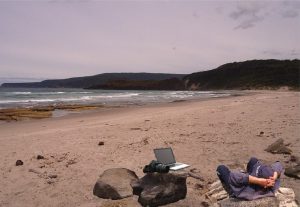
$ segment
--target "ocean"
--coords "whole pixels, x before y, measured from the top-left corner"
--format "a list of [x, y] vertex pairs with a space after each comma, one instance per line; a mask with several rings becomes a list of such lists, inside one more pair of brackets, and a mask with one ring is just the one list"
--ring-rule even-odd
[[41, 106], [59, 104], [89, 104], [118, 105], [129, 105], [140, 104], [142, 105], [152, 103], [163, 103], [186, 100], [214, 98], [234, 95], [235, 91], [150, 91], [128, 90], [87, 90], [81, 89], [59, 88], [0, 88], [0, 109], [7, 108]]

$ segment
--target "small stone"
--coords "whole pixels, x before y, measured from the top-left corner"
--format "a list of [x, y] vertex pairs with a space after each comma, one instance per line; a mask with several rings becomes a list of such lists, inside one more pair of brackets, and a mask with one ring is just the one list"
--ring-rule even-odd
[[71, 165], [75, 164], [78, 162], [74, 159], [70, 159], [72, 160], [68, 160], [65, 166], [67, 167]]
[[48, 178], [52, 179], [57, 178], [57, 175], [55, 174], [51, 174], [47, 176], [49, 177]]
[[200, 183], [196, 183], [194, 187], [196, 189], [203, 189], [204, 187], [204, 185]]
[[40, 159], [44, 159], [44, 156], [40, 155], [37, 155], [37, 159], [40, 160]]
[[28, 171], [33, 173], [40, 174], [41, 174], [41, 172], [37, 170], [33, 169], [29, 169]]
[[16, 162], [16, 166], [20, 166], [23, 165], [23, 161], [21, 160], [17, 160]]
[[297, 156], [293, 155], [290, 156], [290, 161], [293, 162], [298, 162], [299, 160], [299, 158]]
[[47, 180], [48, 185], [49, 184], [53, 184], [55, 182], [52, 180]]
[[191, 170], [190, 168], [190, 172], [195, 173], [200, 173], [200, 170], [196, 168], [192, 168]]
[[263, 135], [265, 133], [262, 131], [261, 130], [260, 135]]
[[105, 142], [101, 141], [97, 144], [100, 146], [104, 145], [104, 143]]
[[139, 127], [135, 128], [130, 128], [130, 130], [141, 130], [141, 128], [137, 128]]
[[202, 201], [201, 204], [201, 206], [205, 207], [209, 207], [210, 205], [208, 202], [204, 201]]

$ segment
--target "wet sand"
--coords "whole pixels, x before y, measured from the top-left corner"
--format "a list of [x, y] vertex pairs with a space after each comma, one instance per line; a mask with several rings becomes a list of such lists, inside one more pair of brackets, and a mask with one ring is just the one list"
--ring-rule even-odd
[[[189, 101], [149, 106], [139, 106], [108, 109], [68, 115], [63, 117], [5, 123], [0, 123], [0, 171], [1, 175], [0, 184], [0, 206], [102, 206], [108, 202], [92, 195], [92, 190], [98, 176], [106, 169], [116, 167], [125, 167], [135, 171], [139, 177], [143, 175], [142, 168], [154, 158], [153, 148], [169, 146], [173, 148], [177, 160], [191, 165], [189, 169], [196, 168], [200, 175], [204, 177], [207, 183], [216, 179], [215, 168], [220, 164], [226, 164], [233, 168], [241, 168], [251, 156], [255, 156], [264, 161], [270, 162], [278, 160], [288, 166], [289, 155], [271, 154], [263, 150], [277, 139], [283, 138], [285, 143], [289, 143], [294, 155], [300, 156], [300, 92], [279, 92], [261, 91], [242, 96], [212, 99], [201, 101]], [[192, 206], [199, 204], [202, 191], [196, 187], [199, 181], [188, 177], [188, 194], [187, 198]], [[293, 188], [299, 201], [300, 184], [299, 180], [282, 176], [282, 186]], [[17, 159], [24, 161], [23, 166], [14, 166]], [[36, 160], [37, 153], [43, 155], [46, 159]], [[97, 145], [101, 141], [105, 143], [101, 146]], [[54, 175], [58, 177], [48, 178]]]

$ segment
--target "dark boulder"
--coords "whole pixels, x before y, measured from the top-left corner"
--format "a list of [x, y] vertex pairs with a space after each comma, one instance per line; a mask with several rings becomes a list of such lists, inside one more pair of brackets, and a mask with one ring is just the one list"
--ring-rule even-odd
[[158, 173], [149, 173], [142, 178], [137, 181], [131, 183], [132, 188], [135, 195], [140, 195], [138, 200], [141, 205], [146, 206], [159, 206], [175, 202], [185, 198], [187, 193], [187, 186], [186, 184], [187, 174], [173, 173], [162, 174]]
[[297, 166], [293, 166], [286, 168], [284, 173], [286, 176], [295, 178], [300, 179], [300, 164], [295, 165]]
[[294, 162], [300, 165], [300, 158], [298, 156], [292, 155], [290, 156], [290, 160], [288, 161], [293, 162]]
[[287, 147], [284, 143], [284, 140], [280, 138], [280, 139], [277, 140], [272, 144], [265, 149], [265, 151], [275, 154], [291, 154], [292, 152], [292, 150]]
[[133, 171], [123, 168], [113, 168], [111, 169], [105, 170], [100, 176], [98, 180], [94, 186], [93, 193], [95, 195], [101, 198], [110, 199], [117, 200], [115, 199], [120, 199], [132, 196], [133, 195], [131, 185], [130, 187], [130, 183], [133, 181], [139, 180], [138, 179], [137, 175]]

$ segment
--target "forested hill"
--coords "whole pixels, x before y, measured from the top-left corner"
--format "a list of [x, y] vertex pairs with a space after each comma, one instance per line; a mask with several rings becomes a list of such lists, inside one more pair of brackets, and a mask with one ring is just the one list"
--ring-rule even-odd
[[230, 89], [277, 89], [281, 87], [288, 86], [289, 88], [299, 90], [300, 86], [300, 60], [275, 60], [271, 59], [269, 60], [252, 60], [241, 62], [237, 62], [225, 64], [215, 69], [201, 72], [193, 73], [184, 77], [185, 88], [195, 90], [215, 90], [219, 89], [223, 90]]
[[287, 86], [291, 89], [300, 90], [300, 60], [277, 60], [271, 59], [269, 60], [252, 60], [241, 62], [237, 62], [225, 64], [215, 69], [211, 70], [194, 73], [188, 75], [180, 74], [150, 73], [107, 73], [91, 76], [54, 80], [47, 80], [39, 82], [27, 83], [6, 83], [2, 84], [2, 87], [22, 87], [73, 88], [103, 89], [134, 90], [223, 90], [234, 89], [238, 90], [251, 89], [276, 89]]
[[151, 80], [156, 81], [168, 79], [173, 78], [177, 78], [181, 80], [186, 74], [177, 74], [155, 73], [105, 73], [102, 74], [91, 76], [71, 78], [67, 79], [45, 80], [40, 82], [24, 83], [5, 83], [0, 87], [17, 87], [40, 88], [87, 88], [91, 87], [95, 85], [101, 85], [106, 83], [110, 81], [119, 80], [126, 80], [130, 81], [131, 80], [140, 81]]

